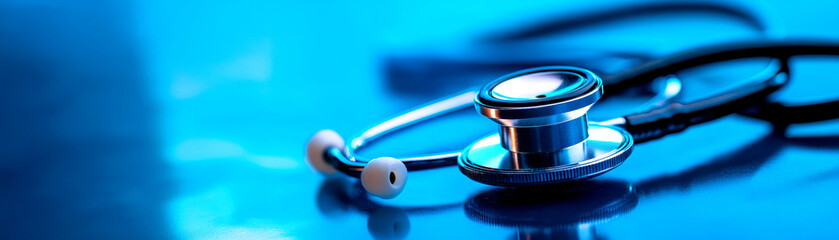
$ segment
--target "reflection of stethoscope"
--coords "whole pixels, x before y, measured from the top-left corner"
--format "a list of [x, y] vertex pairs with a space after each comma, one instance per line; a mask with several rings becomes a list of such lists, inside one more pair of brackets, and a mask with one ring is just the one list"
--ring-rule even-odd
[[410, 225], [409, 215], [418, 214], [431, 213], [461, 208], [463, 204], [458, 202], [449, 204], [426, 206], [406, 207], [390, 206], [371, 200], [362, 188], [355, 183], [351, 183], [341, 178], [330, 178], [323, 181], [318, 192], [316, 201], [318, 210], [325, 216], [339, 216], [347, 214], [349, 212], [359, 212], [367, 216], [367, 226], [368, 230], [375, 239], [401, 239], [405, 237], [410, 230]]
[[488, 190], [470, 198], [464, 205], [465, 213], [471, 220], [492, 225], [512, 228], [516, 230], [515, 235], [509, 239], [604, 239], [596, 233], [596, 226], [625, 214], [634, 209], [639, 201], [639, 197], [632, 185], [625, 182], [606, 180], [596, 180], [570, 186], [538, 188], [503, 188]]
[[[392, 198], [399, 194], [404, 187], [408, 170], [418, 170], [458, 164], [462, 173], [473, 180], [490, 185], [509, 186], [543, 185], [570, 182], [597, 176], [619, 166], [631, 153], [633, 144], [655, 139], [683, 130], [689, 126], [710, 121], [729, 114], [738, 112], [775, 123], [792, 123], [809, 122], [836, 118], [839, 112], [825, 109], [835, 109], [839, 101], [800, 106], [787, 106], [766, 101], [767, 96], [777, 90], [787, 82], [788, 73], [787, 58], [797, 55], [839, 55], [839, 44], [819, 42], [788, 42], [760, 41], [725, 45], [693, 50], [673, 55], [608, 77], [602, 80], [589, 70], [571, 67], [542, 67], [512, 73], [486, 85], [477, 92], [471, 91], [419, 108], [382, 123], [366, 131], [346, 145], [334, 131], [324, 130], [314, 135], [307, 148], [307, 158], [313, 167], [324, 173], [342, 172], [360, 178], [365, 189], [372, 194], [384, 198]], [[678, 80], [674, 81], [676, 88], [665, 88], [656, 98], [663, 99], [650, 110], [599, 123], [588, 123], [586, 112], [602, 95], [604, 86], [611, 91], [619, 91], [689, 68], [715, 62], [754, 57], [776, 58], [753, 80], [739, 87], [690, 103], [672, 102], [673, 96], [678, 95]], [[359, 148], [389, 132], [459, 109], [472, 105], [473, 101], [479, 113], [499, 124], [499, 133], [476, 141], [463, 151], [400, 159], [385, 157], [370, 160], [354, 154]]]
[[669, 174], [633, 183], [606, 179], [600, 179], [567, 185], [526, 188], [495, 188], [478, 191], [463, 203], [458, 203], [408, 207], [388, 206], [369, 198], [361, 187], [342, 178], [328, 178], [322, 183], [317, 195], [317, 206], [323, 215], [333, 216], [355, 211], [368, 215], [368, 230], [377, 239], [402, 239], [410, 232], [410, 215], [431, 214], [462, 208], [469, 219], [482, 223], [516, 229], [514, 239], [564, 238], [599, 239], [596, 227], [633, 210], [642, 199], [669, 191], [683, 191], [693, 186], [753, 174], [777, 152], [789, 144], [810, 147], [818, 147], [825, 144], [821, 137], [789, 138], [782, 136], [783, 132], [773, 132], [733, 153], [721, 155], [702, 164], [674, 174]]
[[[597, 180], [574, 185], [542, 188], [506, 188], [485, 190], [467, 199], [465, 203], [459, 203], [421, 207], [401, 207], [384, 205], [367, 198], [362, 189], [342, 179], [331, 178], [324, 181], [319, 190], [317, 197], [318, 210], [326, 216], [341, 215], [354, 211], [367, 215], [367, 229], [375, 239], [404, 239], [411, 230], [410, 215], [433, 214], [453, 210], [462, 209], [469, 219], [488, 224], [517, 228], [517, 234], [549, 236], [567, 235], [576, 236], [583, 232], [593, 232], [595, 225], [609, 220], [632, 210], [638, 204], [638, 196], [631, 185], [624, 182], [609, 180]], [[552, 194], [545, 195], [546, 190]]]

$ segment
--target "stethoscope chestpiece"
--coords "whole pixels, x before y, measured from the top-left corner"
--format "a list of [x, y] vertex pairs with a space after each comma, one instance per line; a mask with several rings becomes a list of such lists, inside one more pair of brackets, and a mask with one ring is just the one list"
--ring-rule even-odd
[[566, 182], [590, 178], [606, 172], [620, 165], [632, 153], [632, 136], [621, 128], [588, 123], [586, 113], [603, 94], [602, 80], [590, 71], [572, 67], [541, 67], [516, 72], [502, 77], [484, 86], [475, 98], [475, 105], [479, 113], [499, 124], [499, 133], [480, 139], [465, 149], [458, 159], [460, 171], [472, 180], [491, 185], [506, 186], [539, 185]]

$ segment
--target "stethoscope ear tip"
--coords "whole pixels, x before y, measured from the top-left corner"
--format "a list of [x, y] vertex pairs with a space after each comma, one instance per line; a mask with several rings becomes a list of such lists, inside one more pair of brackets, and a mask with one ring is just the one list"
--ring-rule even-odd
[[389, 157], [382, 157], [374, 159], [366, 164], [362, 171], [360, 176], [361, 182], [366, 191], [375, 196], [385, 199], [390, 199], [399, 195], [405, 187], [408, 172], [404, 163], [397, 159]]
[[[360, 175], [361, 182], [365, 190], [372, 195], [385, 199], [390, 199], [399, 195], [404, 188], [406, 183], [408, 170], [404, 163], [397, 159], [390, 157], [381, 157], [365, 163]], [[327, 152], [332, 148], [344, 149], [346, 143], [341, 136], [333, 130], [327, 129], [316, 132], [309, 141], [306, 148], [306, 164], [315, 171], [325, 175], [332, 175], [338, 172], [336, 165], [326, 159]]]
[[346, 145], [343, 139], [336, 131], [329, 129], [323, 129], [314, 134], [307, 144], [306, 151], [306, 164], [315, 171], [327, 175], [331, 175], [337, 173], [337, 170], [334, 165], [326, 161], [324, 155], [327, 150], [334, 147], [337, 148], [342, 148]]

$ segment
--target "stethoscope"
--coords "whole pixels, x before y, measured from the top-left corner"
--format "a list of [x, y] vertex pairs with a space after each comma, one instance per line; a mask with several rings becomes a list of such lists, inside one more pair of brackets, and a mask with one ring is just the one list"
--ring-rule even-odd
[[[383, 198], [392, 198], [401, 193], [406, 183], [408, 170], [428, 169], [458, 164], [460, 172], [476, 182], [498, 186], [524, 186], [568, 183], [595, 177], [618, 167], [631, 155], [633, 145], [682, 131], [688, 127], [738, 112], [758, 118], [781, 123], [811, 122], [839, 117], [837, 101], [799, 106], [787, 106], [769, 101], [767, 97], [787, 83], [788, 73], [787, 58], [797, 55], [839, 55], [839, 44], [828, 42], [760, 41], [724, 45], [691, 50], [645, 64], [603, 80], [590, 71], [574, 67], [556, 66], [527, 69], [509, 74], [487, 84], [478, 91], [469, 91], [429, 104], [395, 117], [371, 128], [351, 140], [348, 145], [334, 130], [322, 130], [314, 135], [307, 146], [307, 160], [311, 166], [322, 173], [331, 174], [340, 171], [347, 175], [360, 178], [363, 186], [370, 194]], [[589, 122], [585, 114], [603, 95], [604, 84], [611, 89], [626, 89], [681, 70], [714, 62], [755, 57], [775, 57], [755, 79], [740, 86], [700, 100], [688, 103], [670, 102], [645, 111], [597, 123]], [[461, 151], [406, 158], [379, 157], [372, 160], [354, 153], [367, 144], [386, 134], [468, 106], [475, 106], [479, 114], [497, 123], [499, 127], [498, 133], [479, 139]], [[789, 111], [804, 113], [796, 116], [784, 115]], [[671, 93], [663, 92], [664, 97]]]

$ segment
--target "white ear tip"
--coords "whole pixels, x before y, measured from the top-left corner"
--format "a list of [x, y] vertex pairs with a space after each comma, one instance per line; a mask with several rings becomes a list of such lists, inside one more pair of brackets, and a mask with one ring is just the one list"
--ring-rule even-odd
[[407, 169], [404, 163], [394, 158], [388, 157], [381, 157], [368, 162], [361, 172], [361, 182], [365, 189], [371, 194], [381, 198], [388, 199], [393, 198], [400, 194], [404, 188], [407, 178]]
[[337, 172], [334, 166], [326, 161], [324, 158], [324, 152], [331, 147], [343, 148], [345, 143], [341, 136], [333, 130], [326, 129], [318, 131], [316, 134], [315, 133], [308, 143], [306, 150], [306, 161], [309, 166], [318, 172], [325, 174], [333, 174]]

